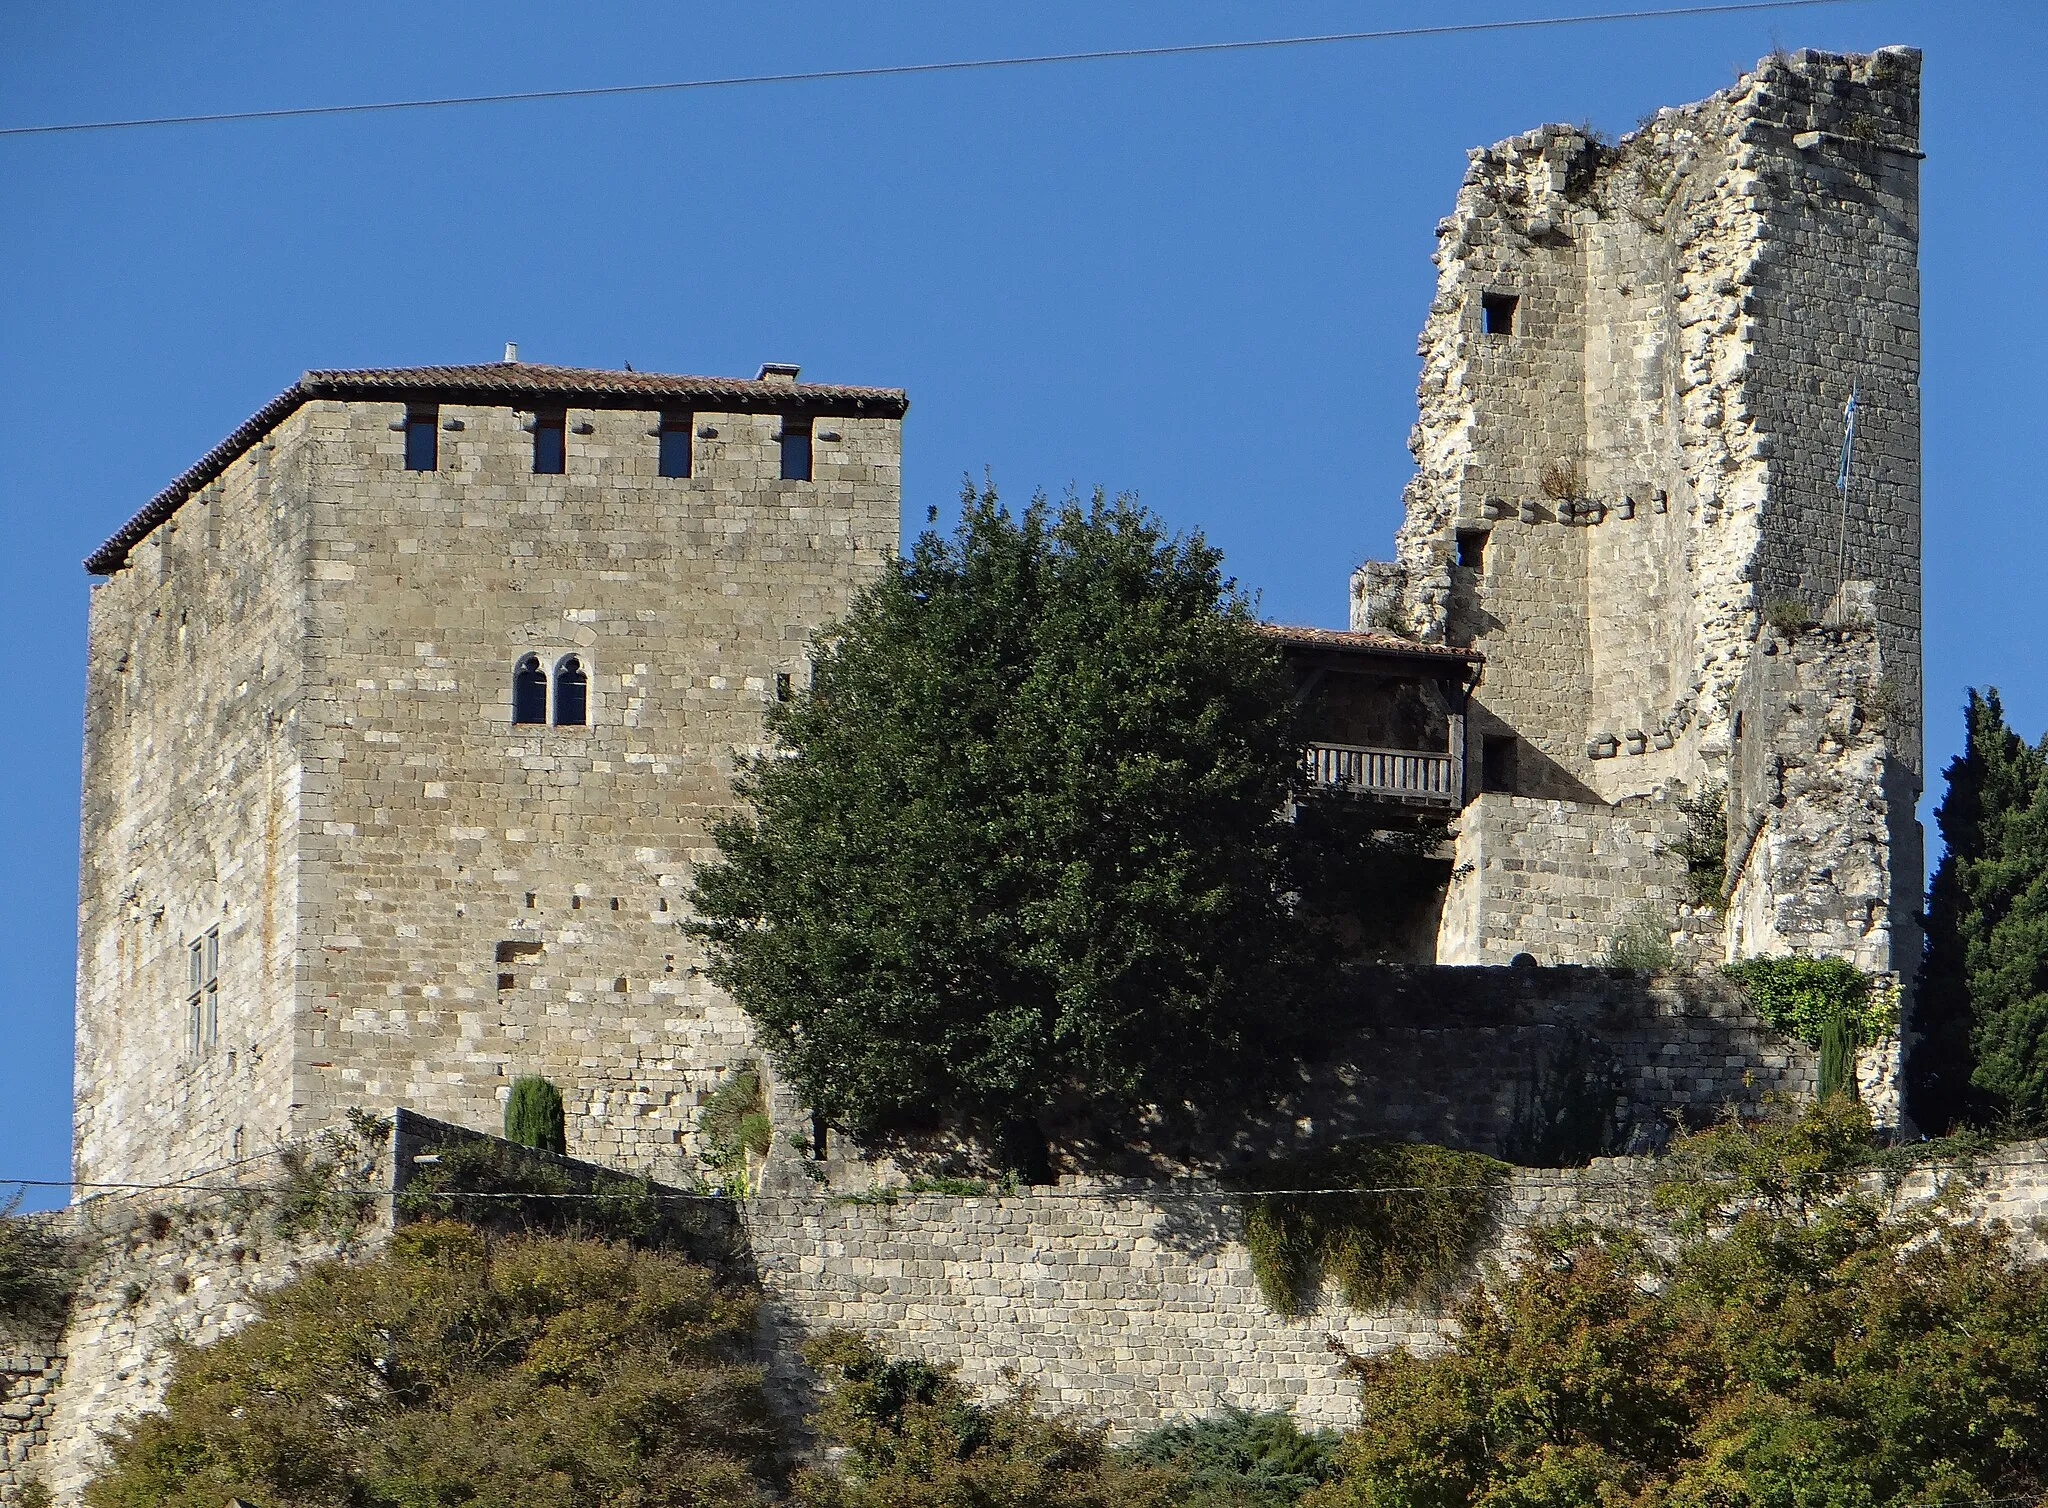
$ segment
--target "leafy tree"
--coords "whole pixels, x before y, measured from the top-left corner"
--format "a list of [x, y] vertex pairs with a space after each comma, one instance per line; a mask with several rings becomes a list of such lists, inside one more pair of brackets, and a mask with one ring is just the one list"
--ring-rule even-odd
[[676, 1258], [588, 1241], [542, 1238], [496, 1241], [467, 1226], [442, 1222], [401, 1228], [382, 1255], [362, 1265], [323, 1264], [261, 1299], [261, 1316], [232, 1337], [178, 1356], [161, 1413], [144, 1415], [113, 1435], [108, 1468], [85, 1491], [89, 1508], [215, 1508], [234, 1497], [276, 1508], [573, 1508], [599, 1502], [627, 1508], [764, 1502], [759, 1482], [775, 1468], [775, 1439], [752, 1357], [755, 1299], [718, 1290], [707, 1273]]
[[566, 1130], [564, 1104], [560, 1091], [546, 1077], [523, 1075], [513, 1081], [506, 1104], [504, 1122], [506, 1139], [527, 1147], [562, 1154], [566, 1153]]
[[1306, 925], [1288, 905], [1296, 830], [1278, 819], [1302, 779], [1290, 679], [1201, 536], [1173, 538], [1129, 499], [1033, 503], [1014, 517], [990, 490], [968, 490], [956, 534], [926, 533], [817, 646], [812, 687], [768, 713], [778, 752], [744, 763], [736, 787], [753, 812], [716, 828], [722, 859], [699, 873], [693, 898], [715, 978], [745, 1007], [791, 1081], [827, 1119], [861, 1134], [942, 1120], [986, 1136], [1010, 1167], [1043, 1179], [1048, 1109], [1078, 1097], [1109, 1105], [1169, 1104], [1240, 1090], [1285, 1052], [1309, 950]]
[[831, 1384], [812, 1422], [824, 1439], [846, 1449], [842, 1472], [807, 1472], [796, 1478], [794, 1496], [801, 1508], [1162, 1508], [1181, 1501], [1185, 1483], [1179, 1474], [1124, 1457], [1106, 1448], [1103, 1426], [1083, 1427], [1034, 1413], [1027, 1391], [989, 1404], [975, 1403], [950, 1372], [912, 1360], [890, 1359], [863, 1338], [839, 1331], [808, 1344], [804, 1356]]
[[1428, 1361], [1399, 1353], [1355, 1363], [1364, 1383], [1362, 1426], [1342, 1448], [1343, 1477], [1303, 1500], [1314, 1508], [1448, 1508], [1452, 1505], [1864, 1505], [1943, 1502], [2036, 1502], [2048, 1488], [2048, 1267], [2020, 1264], [2006, 1233], [1952, 1217], [1940, 1201], [1899, 1208], [1856, 1177], [1869, 1164], [1867, 1113], [1847, 1096], [1834, 1096], [1795, 1119], [1759, 1127], [1728, 1125], [1682, 1142], [1659, 1200], [1678, 1216], [1676, 1254], [1662, 1258], [1639, 1236], [1570, 1225], [1536, 1231], [1529, 1259], [1465, 1299], [1450, 1351]]
[[1948, 789], [1936, 815], [1946, 849], [1930, 889], [1925, 965], [1921, 974], [1917, 1022], [1923, 1037], [1911, 1066], [1911, 1111], [1923, 1126], [1938, 1130], [1960, 1119], [2006, 1119], [2029, 1128], [2048, 1123], [2048, 739], [2031, 748], [2007, 726], [1996, 689], [1983, 695], [1970, 691], [1965, 749], [1947, 768]]

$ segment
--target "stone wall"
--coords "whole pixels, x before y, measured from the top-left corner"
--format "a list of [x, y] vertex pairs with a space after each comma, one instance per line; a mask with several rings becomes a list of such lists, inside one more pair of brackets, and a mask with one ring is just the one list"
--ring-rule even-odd
[[[301, 1231], [280, 1231], [266, 1190], [276, 1188], [281, 1168], [273, 1157], [244, 1164], [238, 1179], [218, 1179], [206, 1190], [106, 1195], [75, 1205], [69, 1217], [85, 1263], [62, 1338], [23, 1339], [0, 1346], [17, 1365], [0, 1416], [18, 1402], [34, 1411], [26, 1467], [66, 1502], [73, 1501], [102, 1459], [101, 1437], [120, 1422], [159, 1405], [179, 1345], [210, 1343], [237, 1330], [254, 1315], [258, 1296], [322, 1260], [372, 1251], [389, 1234], [388, 1210], [373, 1199], [361, 1218]], [[0, 1478], [0, 1489], [18, 1488], [24, 1468], [15, 1463], [13, 1479]]]
[[62, 1381], [65, 1356], [61, 1337], [12, 1324], [0, 1328], [0, 1502], [11, 1502], [29, 1479], [42, 1475], [41, 1463], [49, 1448], [51, 1419], [57, 1389]]
[[1525, 952], [1544, 965], [1597, 963], [1623, 928], [1646, 920], [1669, 932], [1686, 897], [1684, 866], [1673, 850], [1686, 826], [1670, 790], [1614, 805], [1489, 793], [1474, 797], [1456, 821], [1453, 870], [1438, 936], [1437, 961], [1447, 964], [1504, 963]]
[[[247, 452], [135, 550], [126, 569], [96, 585], [90, 598], [82, 807], [74, 1122], [74, 1175], [83, 1181], [144, 1181], [201, 1174], [275, 1143], [291, 1118], [300, 821], [303, 580], [312, 456], [303, 418], [293, 418]], [[191, 1041], [189, 946], [218, 928], [218, 1030], [211, 1040]]]
[[[563, 475], [535, 475], [515, 363], [504, 364], [504, 398], [438, 405], [436, 470], [404, 468], [406, 389], [385, 401], [310, 395], [131, 549], [92, 597], [81, 899], [76, 1174], [83, 1182], [183, 1179], [335, 1122], [347, 1107], [407, 1104], [480, 1129], [497, 1129], [511, 1078], [540, 1072], [563, 1088], [576, 1153], [670, 1177], [691, 1166], [696, 1104], [752, 1046], [747, 1022], [703, 974], [701, 952], [680, 931], [691, 873], [713, 853], [710, 825], [731, 808], [735, 760], [762, 747], [765, 708], [807, 680], [808, 639], [883, 569], [898, 543], [900, 395], [766, 382], [716, 385], [743, 412], [695, 411], [691, 477], [660, 477], [653, 405], [570, 410]], [[530, 653], [549, 669], [573, 653], [590, 676], [586, 725], [513, 725], [512, 671]], [[219, 1039], [186, 1043], [187, 943], [220, 929]], [[815, 415], [812, 480], [780, 478], [783, 408]]]
[[[1891, 47], [1870, 55], [1776, 54], [1724, 92], [1656, 115], [1613, 146], [1553, 125], [1474, 151], [1452, 213], [1438, 225], [1438, 289], [1422, 333], [1415, 462], [1393, 564], [1368, 563], [1353, 579], [1354, 616], [1483, 650], [1487, 666], [1471, 712], [1473, 745], [1512, 740], [1515, 770], [1495, 786], [1515, 795], [1595, 806], [1705, 790], [1725, 780], [1734, 697], [1764, 607], [1781, 598], [1819, 610], [1850, 576], [1874, 580], [1876, 634], [1898, 690], [1893, 734], [1901, 787], [1918, 784], [1919, 695], [1917, 150], [1919, 54]], [[1521, 886], [1493, 892], [1499, 868], [1475, 871], [1462, 905], [1447, 909], [1445, 957], [1485, 956], [1494, 938], [1555, 929], [1559, 908], [1583, 910], [1584, 931], [1558, 957], [1593, 957], [1602, 911]], [[1859, 440], [1845, 523], [1832, 476], [1851, 384], [1859, 390]]]
[[1852, 611], [1849, 623], [1792, 632], [1764, 630], [1739, 687], [1729, 795], [1728, 949], [1731, 957], [1788, 953], [1846, 958], [1867, 970], [1909, 973], [1921, 950], [1916, 912], [1921, 876], [1919, 826], [1913, 812], [1916, 784], [1910, 766], [1893, 753], [1893, 730], [1917, 720], [1904, 684], [1887, 676], [1877, 633]]

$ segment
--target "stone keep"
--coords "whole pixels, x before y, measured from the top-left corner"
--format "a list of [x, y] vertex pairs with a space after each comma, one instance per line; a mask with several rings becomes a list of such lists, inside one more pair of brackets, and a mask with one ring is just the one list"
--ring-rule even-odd
[[[1481, 649], [1487, 660], [1469, 726], [1481, 787], [1461, 818], [1437, 955], [1445, 962], [1502, 961], [1526, 949], [1544, 963], [1594, 960], [1633, 915], [1671, 916], [1683, 897], [1678, 799], [1736, 785], [1747, 827], [1731, 834], [1728, 920], [1691, 916], [1706, 953], [1827, 952], [1878, 970], [1911, 969], [1921, 858], [1913, 807], [1920, 785], [1918, 51], [1889, 47], [1869, 55], [1779, 54], [1704, 102], [1659, 112], [1615, 146], [1554, 125], [1473, 152], [1454, 211], [1438, 225], [1438, 289], [1422, 333], [1416, 460], [1394, 562], [1365, 564], [1353, 577], [1353, 623]], [[1844, 728], [1775, 693], [1736, 716], [1750, 667], [1780, 642], [1762, 625], [1804, 617], [1842, 657], [1806, 678], [1852, 694]], [[1794, 852], [1804, 838], [1845, 824], [1868, 839], [1839, 866], [1815, 865]], [[1851, 389], [1858, 413], [1846, 508], [1836, 483]], [[1774, 750], [1768, 769], [1737, 757], [1745, 735]]]
[[[898, 543], [901, 391], [803, 384], [776, 366], [750, 381], [575, 370], [512, 362], [471, 367], [307, 374], [207, 455], [93, 556], [83, 797], [74, 1170], [83, 1183], [190, 1177], [336, 1121], [347, 1107], [399, 1104], [492, 1130], [513, 1076], [538, 1072], [563, 1088], [573, 1153], [673, 1177], [694, 1133], [695, 1102], [750, 1045], [743, 1015], [701, 976], [699, 951], [681, 934], [682, 897], [730, 795], [733, 753], [759, 747], [766, 703], [805, 681], [807, 642], [892, 555]], [[548, 677], [573, 668], [588, 679], [583, 725], [514, 724], [514, 669], [530, 654]], [[408, 446], [430, 443], [433, 469], [407, 469]], [[545, 448], [560, 441], [560, 474], [535, 474]]]

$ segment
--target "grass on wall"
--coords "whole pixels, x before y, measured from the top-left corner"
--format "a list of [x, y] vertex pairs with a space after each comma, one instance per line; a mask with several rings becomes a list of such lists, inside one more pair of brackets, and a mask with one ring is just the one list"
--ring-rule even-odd
[[1254, 1195], [1244, 1213], [1245, 1238], [1262, 1293], [1274, 1310], [1291, 1316], [1309, 1311], [1325, 1279], [1334, 1281], [1348, 1304], [1362, 1308], [1444, 1296], [1465, 1276], [1494, 1225], [1497, 1202], [1510, 1166], [1493, 1158], [1425, 1143], [1388, 1142], [1360, 1139], [1323, 1151], [1268, 1162], [1241, 1181]]

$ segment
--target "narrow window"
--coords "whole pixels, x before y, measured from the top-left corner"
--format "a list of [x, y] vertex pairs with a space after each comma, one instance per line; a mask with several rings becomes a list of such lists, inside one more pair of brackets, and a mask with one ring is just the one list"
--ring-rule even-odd
[[791, 700], [793, 695], [793, 685], [791, 673], [785, 672], [778, 672], [775, 677], [775, 693], [777, 702], [786, 702]]
[[661, 414], [658, 439], [659, 449], [658, 465], [660, 476], [666, 478], [688, 478], [692, 475], [694, 414], [688, 412], [668, 411]]
[[215, 927], [188, 945], [187, 1051], [196, 1058], [204, 1048], [217, 1044], [219, 1032], [219, 929]]
[[812, 480], [812, 421], [807, 417], [785, 416], [780, 437], [782, 479], [808, 481]]
[[558, 726], [584, 726], [587, 721], [588, 677], [579, 659], [573, 655], [563, 659], [556, 668], [554, 694], [554, 723]]
[[405, 435], [405, 470], [431, 473], [438, 468], [438, 405], [416, 405], [407, 407]]
[[566, 411], [557, 409], [536, 413], [533, 426], [533, 451], [532, 472], [537, 475], [562, 475], [565, 469], [566, 447]]
[[1514, 323], [1519, 297], [1513, 294], [1492, 292], [1483, 292], [1481, 297], [1483, 334], [1510, 337], [1514, 332]]
[[1512, 736], [1487, 735], [1482, 738], [1482, 789], [1488, 792], [1510, 793], [1515, 789], [1517, 740]]
[[546, 723], [547, 717], [547, 677], [537, 657], [529, 655], [520, 660], [515, 670], [513, 693], [513, 723], [517, 725]]
[[1461, 529], [1456, 532], [1457, 554], [1457, 563], [1459, 567], [1476, 571], [1482, 570], [1488, 531], [1481, 529]]

